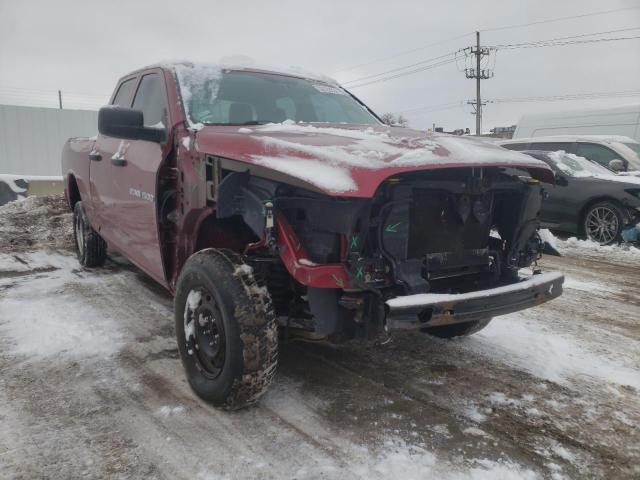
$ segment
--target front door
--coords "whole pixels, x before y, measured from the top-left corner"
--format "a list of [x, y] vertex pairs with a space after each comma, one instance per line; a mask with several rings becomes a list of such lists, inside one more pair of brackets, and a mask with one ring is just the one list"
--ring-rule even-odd
[[[101, 157], [100, 162], [92, 162], [91, 176], [97, 202], [99, 206], [97, 210], [98, 224], [105, 239], [134, 263], [159, 282], [166, 284], [162, 261], [158, 227], [156, 186], [158, 172], [167, 152], [166, 146], [150, 141], [120, 139], [98, 135], [95, 149]], [[134, 96], [132, 108], [143, 112], [145, 126], [164, 128], [168, 126], [166, 93], [163, 76], [160, 71], [151, 71], [141, 77]]]

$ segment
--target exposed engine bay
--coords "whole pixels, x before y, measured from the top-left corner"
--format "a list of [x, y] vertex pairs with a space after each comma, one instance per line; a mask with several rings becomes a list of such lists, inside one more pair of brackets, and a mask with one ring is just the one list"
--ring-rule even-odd
[[[395, 329], [405, 325], [427, 330], [434, 320], [432, 307], [414, 308], [392, 321], [388, 300], [425, 294], [457, 295], [496, 289], [519, 282], [518, 270], [532, 265], [541, 255], [544, 245], [537, 234], [539, 213], [544, 194], [543, 186], [524, 171], [510, 168], [486, 167], [482, 168], [454, 168], [398, 174], [383, 182], [372, 199], [337, 198], [238, 172], [228, 172], [221, 180], [218, 190], [217, 218], [224, 219], [240, 216], [255, 234], [257, 240], [248, 246], [246, 252], [256, 272], [264, 278], [282, 325], [308, 334], [311, 338], [328, 338], [334, 341], [355, 338], [377, 338], [392, 324]], [[456, 319], [453, 307], [443, 312], [448, 323], [487, 319], [500, 313], [501, 296], [496, 306], [478, 307], [468, 317]], [[540, 302], [560, 295], [561, 281], [555, 292], [546, 284], [531, 292], [530, 299], [513, 299], [508, 311], [524, 308], [523, 303]]]

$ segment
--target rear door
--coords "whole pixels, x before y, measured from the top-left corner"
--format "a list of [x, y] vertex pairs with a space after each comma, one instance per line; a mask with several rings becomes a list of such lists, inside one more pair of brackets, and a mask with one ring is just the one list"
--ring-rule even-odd
[[[100, 217], [105, 229], [104, 237], [133, 262], [159, 282], [165, 283], [158, 229], [156, 188], [158, 171], [169, 150], [168, 142], [164, 145], [149, 141], [111, 138], [99, 135], [95, 146], [102, 158], [100, 162], [104, 175], [100, 177], [96, 175], [95, 184], [101, 199], [101, 208]], [[131, 105], [134, 109], [143, 111], [144, 125], [164, 129], [169, 125], [166, 90], [162, 70], [154, 69], [144, 73], [139, 77]]]

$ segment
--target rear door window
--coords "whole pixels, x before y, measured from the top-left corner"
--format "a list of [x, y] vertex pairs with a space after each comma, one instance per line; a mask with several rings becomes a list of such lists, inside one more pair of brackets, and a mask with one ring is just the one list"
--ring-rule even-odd
[[576, 152], [578, 156], [584, 157], [592, 161], [594, 161], [607, 168], [609, 168], [609, 161], [616, 159], [620, 159], [620, 155], [609, 148], [598, 144], [586, 143], [578, 143]]
[[131, 104], [131, 98], [133, 90], [135, 86], [135, 78], [131, 78], [121, 83], [115, 96], [112, 102], [112, 105], [124, 107], [129, 107]]
[[158, 73], [151, 73], [143, 76], [137, 91], [133, 104], [133, 109], [143, 111], [144, 125], [159, 128], [165, 128], [168, 124], [167, 118], [166, 97], [163, 81]]

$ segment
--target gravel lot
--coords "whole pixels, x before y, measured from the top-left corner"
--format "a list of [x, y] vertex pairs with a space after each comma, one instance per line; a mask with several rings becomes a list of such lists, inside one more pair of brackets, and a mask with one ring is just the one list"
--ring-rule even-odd
[[421, 335], [399, 335], [383, 347], [357, 344], [335, 347], [297, 343], [282, 343], [278, 377], [258, 407], [234, 413], [219, 412], [195, 398], [185, 381], [174, 338], [171, 297], [121, 257], [113, 256], [104, 269], [82, 270], [70, 250], [70, 219], [60, 198], [30, 199], [0, 207], [0, 478], [186, 478], [195, 479], [268, 478], [434, 478], [445, 479], [640, 478], [640, 249], [601, 248], [575, 239], [558, 243], [565, 257], [544, 259], [542, 267], [567, 273], [564, 296], [535, 309], [494, 319], [490, 327], [471, 337], [450, 342]]

